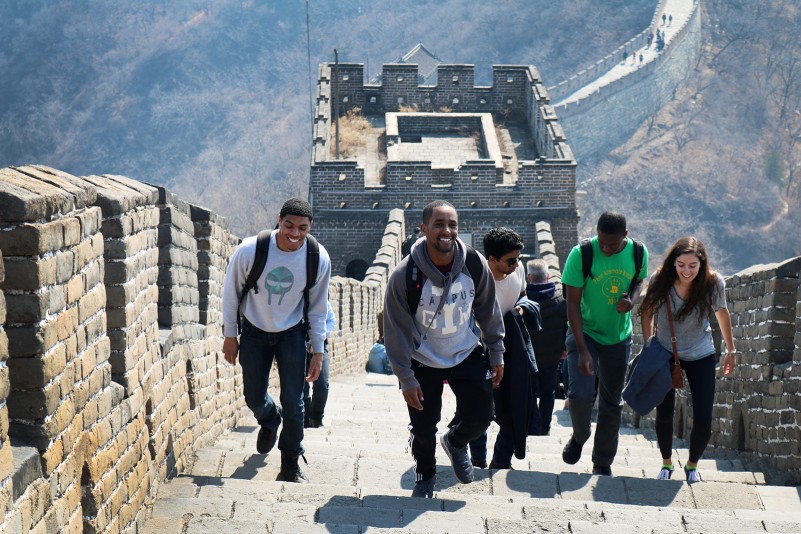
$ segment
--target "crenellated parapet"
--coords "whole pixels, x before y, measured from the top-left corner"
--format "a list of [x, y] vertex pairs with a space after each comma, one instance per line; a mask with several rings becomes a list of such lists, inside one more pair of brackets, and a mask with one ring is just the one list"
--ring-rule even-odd
[[[315, 231], [324, 243], [329, 243], [342, 253], [333, 260], [333, 273], [359, 278], [377, 246], [389, 209], [403, 209], [408, 227], [417, 227], [422, 208], [433, 199], [449, 200], [459, 211], [461, 232], [469, 244], [480, 247], [480, 239], [488, 229], [503, 223], [519, 232], [534, 253], [536, 240], [535, 221], [546, 220], [553, 222], [559, 257], [565, 257], [577, 238], [576, 183], [576, 162], [537, 68], [529, 65], [493, 65], [491, 86], [476, 85], [473, 64], [438, 64], [435, 84], [422, 82], [418, 65], [405, 63], [385, 64], [379, 77], [369, 83], [364, 82], [364, 64], [357, 63], [323, 64], [319, 68], [309, 195], [315, 210]], [[345, 117], [356, 107], [370, 126], [356, 135], [337, 122], [337, 117]], [[355, 147], [337, 154], [338, 127]]]

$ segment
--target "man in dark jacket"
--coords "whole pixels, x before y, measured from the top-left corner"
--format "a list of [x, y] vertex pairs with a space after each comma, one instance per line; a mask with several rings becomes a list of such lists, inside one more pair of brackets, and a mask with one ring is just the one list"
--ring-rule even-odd
[[529, 331], [535, 354], [538, 370], [538, 384], [535, 400], [540, 418], [532, 417], [531, 435], [549, 435], [554, 405], [557, 372], [559, 361], [566, 356], [565, 343], [564, 344], [567, 326], [566, 301], [557, 291], [556, 284], [549, 281], [548, 265], [541, 258], [527, 262], [527, 281], [526, 294], [529, 300], [539, 303], [542, 327], [540, 331]]

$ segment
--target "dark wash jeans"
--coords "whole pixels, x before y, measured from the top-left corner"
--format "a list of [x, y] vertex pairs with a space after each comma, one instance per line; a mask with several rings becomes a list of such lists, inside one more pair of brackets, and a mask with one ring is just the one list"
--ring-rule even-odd
[[437, 425], [441, 418], [443, 381], [447, 380], [457, 400], [457, 409], [462, 418], [451, 430], [451, 443], [458, 448], [465, 447], [469, 441], [481, 436], [487, 429], [493, 417], [494, 407], [491, 382], [488, 378], [489, 362], [483, 355], [483, 348], [479, 345], [464, 361], [452, 368], [431, 368], [412, 359], [412, 368], [421, 387], [424, 399], [422, 411], [409, 407], [412, 454], [416, 463], [417, 481], [428, 479], [436, 474], [436, 440]]
[[532, 417], [530, 430], [534, 433], [531, 435], [546, 435], [550, 432], [555, 401], [555, 391], [558, 365], [549, 367], [540, 367], [536, 376], [537, 384], [537, 390], [535, 393], [536, 406]]
[[[693, 361], [686, 361], [680, 360], [680, 364], [686, 376], [690, 391], [693, 409], [692, 428], [690, 435], [689, 456], [689, 461], [697, 463], [707, 446], [711, 435], [711, 426], [715, 388], [715, 376], [716, 354], [711, 354], [703, 358]], [[673, 425], [675, 401], [675, 389], [670, 389], [662, 402], [657, 406], [655, 426], [659, 448], [663, 458], [670, 458], [672, 454]]]
[[329, 391], [330, 361], [330, 356], [327, 343], [326, 342], [324, 350], [321, 370], [317, 380], [312, 383], [306, 382], [304, 388], [304, 419], [306, 423], [314, 423], [316, 427], [322, 424]]
[[278, 449], [291, 454], [302, 454], [304, 404], [303, 399], [307, 362], [304, 330], [302, 322], [282, 332], [273, 333], [262, 331], [244, 319], [239, 344], [239, 358], [242, 370], [245, 401], [260, 425], [270, 428], [278, 428], [282, 419], [274, 400], [268, 393], [269, 375], [273, 360], [277, 362], [280, 385], [280, 399], [283, 412], [283, 425], [278, 442]]
[[593, 361], [594, 375], [584, 376], [578, 369], [578, 351], [571, 328], [567, 330], [566, 345], [568, 353], [569, 385], [568, 399], [570, 400], [569, 408], [573, 429], [573, 440], [582, 445], [589, 440], [591, 433], [591, 419], [594, 400], [598, 395], [598, 416], [596, 426], [592, 459], [594, 465], [606, 467], [611, 465], [617, 452], [623, 402], [622, 393], [628, 361], [630, 357], [632, 341], [630, 337], [619, 343], [612, 345], [601, 345], [588, 335], [583, 336]]

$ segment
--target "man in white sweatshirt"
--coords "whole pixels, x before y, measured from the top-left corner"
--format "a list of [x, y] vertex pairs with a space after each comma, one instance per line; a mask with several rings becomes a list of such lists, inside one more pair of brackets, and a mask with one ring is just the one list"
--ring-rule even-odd
[[[223, 350], [226, 361], [235, 365], [238, 354], [242, 370], [245, 401], [261, 427], [257, 440], [257, 452], [267, 454], [277, 442], [281, 455], [280, 480], [302, 483], [309, 482], [297, 463], [303, 452], [303, 393], [305, 381], [315, 381], [319, 375], [322, 364], [328, 294], [331, 266], [327, 251], [309, 235], [313, 218], [311, 206], [304, 199], [294, 198], [284, 203], [278, 218], [278, 227], [270, 235], [266, 264], [252, 291], [245, 291], [245, 283], [256, 258], [257, 236], [245, 238], [234, 253], [227, 270], [223, 294], [224, 343]], [[308, 312], [304, 313], [304, 296], [307, 280], [307, 260], [316, 243], [319, 255], [316, 280], [308, 291]], [[268, 393], [269, 376], [273, 360], [277, 360], [280, 384], [280, 407]], [[306, 341], [307, 337], [313, 353], [307, 368]], [[237, 334], [241, 300], [241, 330], [239, 340]], [[278, 439], [278, 430], [283, 418], [283, 428]]]
[[[401, 260], [390, 276], [384, 302], [384, 330], [386, 351], [394, 373], [398, 378], [409, 411], [412, 454], [415, 460], [416, 482], [412, 497], [432, 497], [436, 479], [436, 433], [441, 414], [441, 398], [445, 379], [455, 395], [462, 420], [441, 438], [440, 443], [450, 459], [457, 479], [462, 483], [472, 483], [475, 474], [467, 452], [468, 442], [484, 434], [493, 417], [493, 386], [497, 386], [503, 377], [504, 325], [495, 296], [495, 284], [485, 259], [458, 239], [458, 215], [452, 204], [442, 200], [429, 203], [423, 210], [422, 238], [413, 245], [409, 256]], [[422, 277], [408, 277], [418, 269]]]

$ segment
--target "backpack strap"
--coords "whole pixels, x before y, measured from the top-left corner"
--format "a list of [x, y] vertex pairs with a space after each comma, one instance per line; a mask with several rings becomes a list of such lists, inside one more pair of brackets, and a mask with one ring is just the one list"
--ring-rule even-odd
[[[634, 274], [627, 293], [626, 294], [630, 296], [636, 285], [639, 281], [639, 274], [641, 270], [644, 258], [644, 247], [642, 242], [632, 239], [634, 247], [633, 252], [635, 269]], [[590, 239], [585, 239], [580, 242], [580, 247], [582, 259], [582, 270], [584, 278], [594, 279], [591, 270], [593, 259], [593, 251], [592, 244]]]
[[[416, 313], [426, 277], [422, 271], [415, 263], [409, 254], [406, 270], [406, 294], [407, 302], [411, 315], [414, 317]], [[466, 245], [465, 265], [471, 278], [475, 281], [480, 282], [484, 274], [484, 269], [477, 251], [473, 247]]]
[[270, 230], [262, 230], [257, 236], [255, 257], [252, 267], [246, 278], [245, 283], [240, 293], [237, 316], [237, 331], [241, 333], [241, 307], [245, 297], [252, 289], [255, 294], [259, 293], [258, 280], [266, 265], [272, 231]]
[[311, 235], [307, 233], [306, 242], [307, 247], [306, 264], [306, 284], [303, 291], [303, 296], [304, 300], [303, 307], [303, 319], [305, 326], [306, 336], [308, 340], [310, 325], [308, 318], [308, 313], [310, 297], [309, 295], [310, 288], [316, 285], [319, 265], [319, 245], [317, 240]]
[[[255, 294], [259, 293], [258, 280], [266, 266], [272, 230], [262, 230], [257, 237], [255, 258], [251, 269], [246, 278], [245, 283], [240, 294], [237, 318], [238, 331], [241, 331], [241, 307], [245, 297], [252, 289]], [[303, 291], [304, 304], [303, 309], [303, 318], [306, 329], [306, 334], [308, 338], [309, 320], [308, 322], [309, 294], [310, 288], [316, 284], [319, 265], [319, 243], [312, 235], [307, 235], [306, 240], [307, 247], [306, 262], [306, 284]]]
[[422, 293], [422, 288], [426, 278], [420, 269], [413, 260], [411, 255], [409, 255], [406, 270], [406, 293], [407, 305], [413, 318], [416, 313]]
[[584, 280], [588, 277], [593, 280], [593, 277], [591, 270], [593, 259], [593, 251], [592, 244], [590, 239], [585, 239], [581, 241], [580, 246], [582, 261], [582, 269]]
[[643, 243], [637, 240], [633, 240], [634, 250], [633, 249], [635, 270], [627, 294], [630, 297], [636, 286], [639, 281], [639, 274], [642, 268], [644, 256], [644, 247]]

